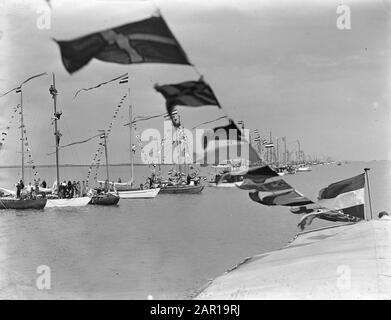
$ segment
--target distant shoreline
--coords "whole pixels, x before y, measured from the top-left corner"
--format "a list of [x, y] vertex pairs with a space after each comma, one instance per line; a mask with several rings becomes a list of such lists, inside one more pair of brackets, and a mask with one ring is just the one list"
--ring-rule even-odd
[[[347, 163], [358, 162], [374, 162], [387, 161], [391, 161], [389, 160], [367, 160], [369, 161], [361, 160], [344, 160], [339, 162], [345, 164], [347, 161]], [[88, 167], [91, 165], [89, 164], [62, 164], [64, 165], [60, 165], [60, 167]], [[21, 166], [19, 165], [0, 165], [0, 169], [13, 168], [18, 168]], [[46, 168], [57, 167], [53, 164], [48, 164], [50, 165], [35, 165], [35, 167], [40, 168], [44, 167]], [[121, 163], [117, 164], [112, 164], [108, 165], [111, 167], [120, 166], [130, 166], [130, 164], [128, 163]], [[134, 166], [149, 166], [148, 164], [138, 163], [134, 163]], [[176, 164], [158, 164], [156, 165], [167, 166], [172, 166]], [[28, 168], [32, 168], [31, 164], [24, 167]], [[100, 166], [105, 166], [105, 164], [101, 164]], [[335, 161], [335, 163], [338, 162], [338, 161]], [[213, 164], [210, 165], [213, 166]]]
[[[60, 167], [88, 167], [91, 165], [87, 164], [65, 164], [63, 165], [58, 166]], [[0, 165], [0, 168], [20, 168], [20, 165]], [[44, 167], [49, 168], [54, 167], [55, 169], [56, 165], [35, 165], [35, 167], [40, 168]], [[111, 164], [109, 165], [110, 167], [115, 166], [130, 166], [130, 164], [125, 164]], [[134, 166], [147, 166], [149, 165], [145, 164], [134, 163]], [[30, 165], [26, 165], [25, 168], [32, 168], [32, 166]], [[105, 164], [101, 164], [100, 166], [105, 166]], [[161, 164], [164, 165], [172, 165], [170, 164]]]

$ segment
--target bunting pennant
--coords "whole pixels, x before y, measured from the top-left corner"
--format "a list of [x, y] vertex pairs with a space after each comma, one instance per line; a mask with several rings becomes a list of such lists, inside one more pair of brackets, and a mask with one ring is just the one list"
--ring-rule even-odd
[[[249, 170], [233, 172], [229, 173], [231, 175], [239, 175], [243, 176], [243, 182], [238, 188], [245, 190], [255, 190], [268, 179], [273, 177], [277, 177], [278, 175], [269, 165], [265, 166], [258, 167], [252, 168], [247, 169]], [[223, 174], [218, 183], [227, 176]]]
[[123, 64], [146, 63], [163, 63], [191, 65], [184, 51], [168, 27], [162, 16], [159, 14], [140, 21], [135, 22], [91, 34], [69, 41], [59, 41], [55, 40], [59, 45], [64, 66], [69, 73], [73, 73], [86, 65], [94, 58], [102, 61]]
[[[102, 154], [103, 156], [104, 147], [104, 143], [100, 141], [98, 144], [98, 148], [93, 157], [93, 159], [87, 173], [86, 182], [87, 188], [89, 185], [89, 180], [90, 180], [93, 168], [94, 168], [93, 180], [96, 183], [100, 165], [101, 159]], [[113, 115], [113, 119], [109, 124], [109, 125], [106, 131], [106, 138], [107, 140], [112, 130], [112, 127], [119, 112], [125, 98], [126, 98], [127, 94], [126, 94], [124, 95], [123, 95], [119, 103], [115, 109], [114, 110]], [[100, 133], [95, 136], [77, 143], [81, 143], [87, 142], [96, 137], [102, 137], [102, 133]], [[72, 145], [77, 144], [73, 143], [69, 145]]]
[[259, 195], [259, 191], [251, 192], [249, 194], [250, 198], [254, 201], [264, 205], [271, 206], [279, 205], [282, 206], [301, 206], [315, 203], [301, 194], [301, 193], [294, 189], [289, 189], [291, 190], [286, 190], [278, 192], [274, 192], [271, 194], [260, 197]]
[[162, 85], [155, 84], [155, 90], [161, 93], [166, 100], [166, 104], [167, 112], [170, 116], [174, 126], [179, 127], [180, 123], [175, 122], [172, 113], [175, 106], [180, 106], [197, 107], [210, 105], [214, 105], [221, 109], [221, 107], [212, 89], [201, 77], [198, 81], [188, 81], [176, 84]]
[[[120, 80], [119, 83], [123, 83], [125, 82], [121, 82], [124, 78], [128, 79], [128, 73], [126, 73], [124, 74], [119, 76], [112, 79], [108, 81], [106, 81], [92, 87], [79, 89], [75, 94], [73, 98], [74, 100], [78, 95], [79, 93], [83, 91], [87, 91], [95, 89], [107, 84], [115, 81]], [[123, 100], [124, 99], [121, 99], [121, 103]]]
[[3, 148], [5, 141], [8, 135], [8, 133], [11, 128], [11, 126], [15, 117], [15, 115], [18, 110], [20, 106], [19, 103], [18, 105], [13, 107], [12, 110], [11, 115], [6, 127], [4, 128], [6, 129], [1, 132], [0, 141], [0, 150]]

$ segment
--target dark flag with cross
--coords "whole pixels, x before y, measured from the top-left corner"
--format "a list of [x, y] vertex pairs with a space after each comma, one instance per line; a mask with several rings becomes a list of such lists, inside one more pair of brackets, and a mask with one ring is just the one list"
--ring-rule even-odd
[[163, 63], [191, 65], [184, 51], [170, 30], [163, 17], [159, 14], [146, 19], [83, 36], [79, 38], [67, 41], [56, 41], [60, 48], [64, 66], [70, 74], [82, 68], [94, 58], [102, 61], [123, 64], [148, 63]]
[[198, 81], [188, 81], [180, 83], [175, 84], [161, 85], [155, 85], [155, 89], [163, 95], [166, 100], [166, 105], [167, 111], [173, 121], [174, 126], [178, 126], [178, 123], [175, 123], [173, 119], [172, 114], [175, 106], [186, 106], [195, 107], [211, 105], [215, 105], [221, 108], [217, 99], [212, 89], [201, 77]]

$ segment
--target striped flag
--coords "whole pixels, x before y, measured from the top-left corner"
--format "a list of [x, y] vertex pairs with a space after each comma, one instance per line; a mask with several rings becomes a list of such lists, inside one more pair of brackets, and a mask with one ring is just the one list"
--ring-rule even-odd
[[124, 75], [124, 77], [120, 79], [119, 84], [129, 83], [128, 82], [129, 78], [127, 74], [125, 77]]
[[319, 191], [318, 203], [324, 207], [333, 210], [341, 210], [345, 214], [356, 217], [361, 219], [365, 219], [364, 208], [365, 199], [364, 194], [365, 178], [364, 173], [354, 177], [331, 184], [327, 187]]
[[59, 41], [55, 40], [59, 45], [64, 66], [69, 73], [73, 73], [86, 65], [94, 58], [102, 61], [123, 64], [148, 63], [163, 63], [191, 65], [184, 51], [170, 30], [162, 16], [158, 14], [143, 20], [101, 31], [68, 41]]
[[274, 146], [275, 145], [271, 142], [264, 142], [263, 144], [265, 148], [273, 148]]

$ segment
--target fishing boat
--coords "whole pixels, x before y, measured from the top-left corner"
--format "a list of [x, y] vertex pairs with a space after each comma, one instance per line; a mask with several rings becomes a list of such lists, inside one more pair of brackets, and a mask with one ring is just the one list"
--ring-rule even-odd
[[209, 186], [216, 187], [225, 187], [223, 188], [231, 187], [235, 187], [240, 186], [243, 182], [243, 176], [239, 175], [232, 175], [224, 176], [221, 180], [220, 177], [226, 172], [223, 172], [223, 173], [215, 175], [215, 176], [214, 180], [209, 181]]
[[[123, 199], [152, 199], [156, 197], [159, 193], [161, 189], [159, 188], [149, 188], [151, 189], [143, 188], [138, 188], [134, 186], [134, 161], [133, 154], [134, 148], [132, 144], [133, 126], [133, 110], [132, 105], [133, 104], [129, 103], [129, 134], [130, 158], [131, 174], [131, 178], [130, 182], [122, 183], [118, 182], [114, 183], [115, 188], [118, 193], [119, 197]], [[128, 94], [130, 100], [130, 88], [128, 88]]]
[[1, 197], [0, 200], [0, 209], [14, 209], [18, 210], [25, 209], [34, 209], [38, 210], [42, 209], [46, 206], [47, 200], [46, 198], [28, 199], [19, 199], [12, 197]]
[[119, 191], [118, 193], [120, 198], [127, 199], [151, 199], [156, 197], [162, 190], [161, 188], [154, 188], [152, 189], [134, 189], [126, 191]]
[[120, 197], [114, 193], [108, 192], [107, 193], [95, 195], [91, 197], [89, 204], [93, 205], [97, 205], [110, 206], [117, 205], [120, 199]]
[[[228, 160], [223, 170], [215, 174], [213, 179], [209, 181], [209, 186], [216, 187], [235, 187], [240, 186], [243, 182], [243, 175], [237, 173], [247, 170], [248, 166], [243, 164], [243, 159]], [[220, 166], [212, 166], [216, 169]]]
[[186, 185], [178, 184], [176, 185], [168, 185], [161, 188], [160, 193], [163, 194], [196, 194], [201, 193], [204, 188], [204, 186], [200, 185]]
[[105, 189], [103, 190], [99, 190], [99, 194], [97, 191], [92, 191], [92, 196], [90, 202], [89, 200], [89, 204], [98, 205], [102, 205], [106, 206], [113, 205], [117, 205], [120, 199], [120, 198], [116, 192], [114, 193], [110, 191], [111, 188], [109, 182], [110, 181], [109, 176], [108, 150], [107, 141], [107, 135], [105, 130], [99, 130], [103, 134], [99, 137], [104, 140], [103, 141], [103, 145], [105, 150], [106, 170], [106, 178]]
[[[54, 72], [52, 76], [53, 82], [49, 90], [49, 91], [52, 96], [54, 104], [54, 124], [55, 146], [56, 162], [56, 166], [57, 186], [60, 181], [59, 166], [59, 147], [60, 139], [61, 135], [58, 129], [58, 122], [62, 113], [57, 111], [57, 95], [58, 93], [55, 87], [55, 77]], [[84, 197], [66, 198], [60, 198], [55, 194], [47, 200], [46, 207], [56, 207], [60, 208], [65, 207], [75, 207], [86, 206], [90, 202], [91, 198], [83, 196]], [[57, 190], [58, 193], [58, 187]]]
[[311, 167], [303, 165], [301, 166], [296, 169], [296, 172], [307, 172], [312, 171]]
[[[41, 195], [37, 195], [33, 198], [29, 196], [30, 192], [28, 192], [26, 196], [22, 194], [18, 199], [16, 192], [5, 188], [0, 188], [0, 191], [3, 196], [0, 197], [0, 209], [14, 209], [18, 210], [31, 209], [43, 209], [47, 203], [47, 199]], [[25, 136], [24, 138], [25, 128], [23, 118], [23, 100], [22, 85], [19, 89], [20, 97], [20, 112], [21, 146], [21, 164], [22, 180], [23, 182], [25, 177], [24, 173], [25, 165], [24, 155]], [[23, 190], [27, 191], [26, 189]]]

